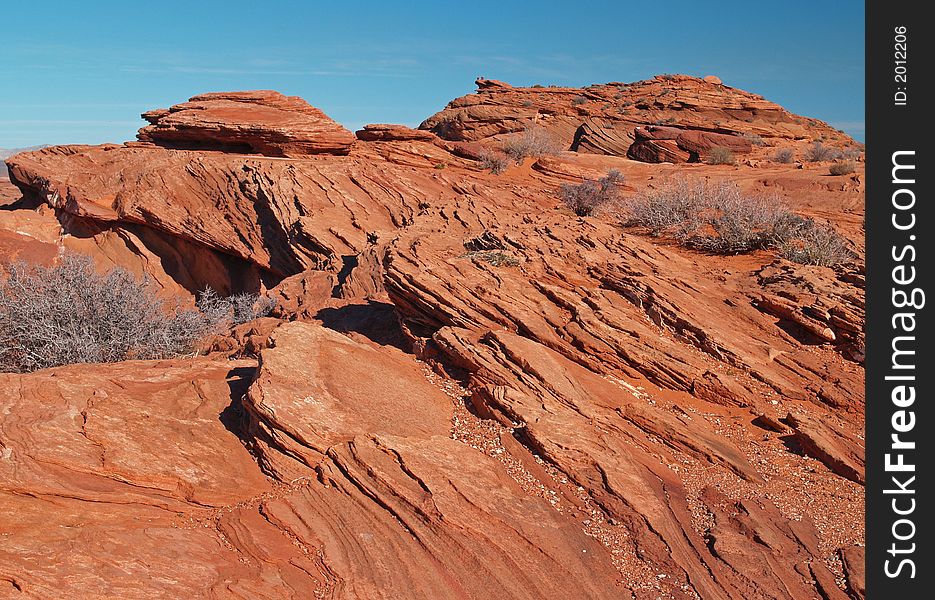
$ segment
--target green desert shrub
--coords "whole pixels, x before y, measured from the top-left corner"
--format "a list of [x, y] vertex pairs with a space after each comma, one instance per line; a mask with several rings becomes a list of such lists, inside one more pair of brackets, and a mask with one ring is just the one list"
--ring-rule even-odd
[[0, 371], [22, 372], [75, 363], [103, 363], [134, 359], [157, 359], [188, 353], [205, 337], [227, 324], [242, 322], [269, 312], [272, 306], [270, 301], [251, 294], [241, 294], [223, 299], [207, 289], [194, 309], [160, 299], [151, 281], [138, 279], [126, 269], [116, 268], [103, 274], [96, 271], [90, 257], [66, 253], [52, 267], [18, 262], [6, 266], [6, 276], [0, 282]]
[[519, 259], [507, 252], [500, 250], [486, 250], [469, 252], [464, 257], [483, 261], [496, 267], [514, 267], [520, 264]]

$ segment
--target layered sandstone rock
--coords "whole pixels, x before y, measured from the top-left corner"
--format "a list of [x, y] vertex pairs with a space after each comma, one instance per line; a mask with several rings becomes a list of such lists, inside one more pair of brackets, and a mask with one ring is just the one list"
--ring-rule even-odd
[[[734, 152], [750, 152], [750, 145], [741, 135], [756, 136], [773, 143], [800, 144], [820, 139], [832, 145], [848, 145], [853, 142], [845, 135], [820, 121], [797, 116], [760, 96], [724, 85], [717, 77], [696, 78], [684, 75], [662, 75], [649, 80], [632, 83], [611, 83], [583, 88], [547, 87], [516, 87], [490, 80], [477, 80], [477, 93], [455, 99], [443, 110], [425, 120], [420, 126], [448, 140], [497, 143], [530, 127], [545, 128], [562, 147], [580, 152], [625, 156], [651, 162], [684, 162], [688, 160], [679, 149], [695, 156], [704, 155], [713, 145], [726, 145]], [[638, 128], [667, 125], [691, 132], [683, 145], [644, 141], [655, 138], [638, 138]], [[644, 140], [628, 153], [631, 144]]]
[[282, 157], [298, 157], [317, 154], [347, 154], [355, 139], [352, 133], [336, 123], [321, 111], [295, 96], [284, 96], [276, 91], [261, 91], [208, 93], [195, 96], [188, 101], [168, 108], [149, 111], [142, 115], [150, 124], [139, 131], [138, 140], [169, 147], [195, 149], [214, 149]]
[[369, 124], [355, 134], [358, 139], [365, 141], [403, 141], [410, 140], [433, 141], [436, 136], [430, 132], [400, 125], [388, 124]]
[[[687, 132], [724, 135], [769, 126], [778, 140], [823, 130], [751, 95], [691, 78], [660, 78], [648, 83], [579, 89], [517, 88], [484, 79], [477, 95], [454, 101], [466, 118], [448, 123], [466, 142], [390, 124], [366, 126], [348, 153], [288, 158], [164, 147], [159, 143], [58, 147], [16, 156], [9, 165], [23, 198], [0, 216], [0, 250], [30, 260], [52, 260], [63, 247], [152, 276], [174, 291], [263, 289], [279, 303], [272, 317], [240, 326], [211, 343], [212, 357], [62, 368], [28, 375], [2, 375], [10, 394], [0, 412], [0, 507], [21, 516], [0, 555], [0, 583], [36, 596], [420, 598], [452, 597], [835, 598], [864, 589], [856, 549], [862, 541], [863, 293], [862, 174], [829, 182], [825, 166], [653, 164], [623, 159], [629, 128], [643, 127], [664, 152], [690, 154], [676, 143]], [[602, 176], [611, 168], [623, 172], [625, 198], [684, 175], [735, 181], [745, 192], [776, 192], [798, 213], [828, 220], [855, 244], [856, 261], [838, 269], [791, 264], [768, 252], [729, 257], [698, 253], [623, 229], [612, 213], [578, 218], [561, 204], [559, 185]], [[513, 166], [497, 177], [470, 159], [532, 121], [580, 148]], [[596, 108], [618, 93], [645, 99], [648, 113], [625, 123]], [[687, 122], [655, 127], [650, 112], [678, 111]], [[662, 86], [677, 87], [684, 103], [657, 108]], [[727, 114], [738, 118], [727, 133], [710, 125]]]

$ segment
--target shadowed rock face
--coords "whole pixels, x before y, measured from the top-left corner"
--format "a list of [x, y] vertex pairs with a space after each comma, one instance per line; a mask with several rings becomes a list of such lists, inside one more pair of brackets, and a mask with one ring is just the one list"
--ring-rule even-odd
[[[822, 124], [791, 115], [770, 102], [712, 81], [680, 77], [582, 89], [518, 88], [484, 79], [477, 94], [450, 103], [451, 131], [432, 116], [420, 131], [393, 125], [367, 125], [340, 150], [330, 130], [276, 147], [272, 131], [305, 112], [297, 100], [263, 92], [198, 96], [173, 113], [151, 112], [152, 127], [172, 133], [143, 144], [53, 147], [11, 158], [11, 177], [24, 197], [0, 212], [0, 253], [48, 263], [63, 248], [91, 254], [102, 268], [118, 264], [152, 277], [169, 296], [203, 288], [266, 291], [280, 303], [273, 316], [240, 326], [210, 342], [208, 357], [65, 367], [29, 374], [0, 374], [9, 393], [0, 403], [0, 511], [17, 516], [0, 553], [0, 590], [42, 596], [346, 598], [844, 598], [862, 593], [863, 261], [863, 176], [830, 177], [826, 165], [782, 166], [757, 159], [769, 149], [833, 134]], [[684, 174], [735, 181], [747, 193], [774, 192], [802, 215], [825, 218], [856, 244], [857, 260], [835, 269], [789, 263], [768, 252], [723, 257], [695, 252], [623, 227], [612, 213], [576, 218], [559, 200], [559, 185], [599, 177], [611, 168], [622, 172], [624, 198]], [[679, 136], [701, 143], [758, 130], [768, 143], [736, 166], [656, 164], [626, 158], [632, 125], [667, 152], [689, 154]], [[579, 150], [525, 161], [494, 177], [474, 159], [528, 122], [526, 110]], [[608, 128], [610, 100], [632, 99], [626, 119]], [[681, 115], [678, 126], [655, 126], [659, 113]], [[191, 149], [195, 138], [216, 144], [209, 150]]]

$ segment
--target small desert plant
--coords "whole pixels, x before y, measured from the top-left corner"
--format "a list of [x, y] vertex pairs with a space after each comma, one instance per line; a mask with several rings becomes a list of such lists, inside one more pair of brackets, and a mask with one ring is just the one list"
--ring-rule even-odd
[[750, 132], [743, 134], [743, 138], [748, 140], [754, 146], [764, 146], [767, 144], [760, 135]]
[[705, 231], [697, 232], [685, 240], [687, 245], [720, 254], [735, 254], [771, 247], [783, 241], [806, 221], [790, 212], [776, 198], [744, 195], [733, 187], [729, 187], [719, 194], [716, 201], [703, 208], [701, 217], [710, 227], [711, 232]]
[[706, 158], [706, 163], [713, 165], [731, 165], [735, 164], [735, 159], [733, 153], [727, 148], [720, 146], [714, 146], [709, 152]]
[[832, 147], [826, 146], [820, 141], [815, 141], [806, 153], [805, 157], [808, 162], [821, 162], [831, 160], [837, 160], [841, 158], [842, 154], [840, 150]]
[[579, 216], [590, 216], [599, 208], [616, 200], [618, 195], [617, 186], [623, 182], [623, 177], [619, 171], [611, 170], [603, 177], [598, 180], [586, 179], [577, 185], [563, 184], [560, 190], [561, 197], [566, 206]]
[[861, 148], [853, 146], [844, 149], [841, 153], [841, 158], [845, 160], [855, 161], [859, 159], [862, 153]]
[[442, 170], [446, 168], [447, 167], [446, 163], [436, 163], [433, 168], [437, 170]]
[[772, 160], [777, 163], [788, 164], [793, 162], [794, 158], [794, 153], [793, 149], [789, 148], [780, 148], [775, 151], [772, 156]]
[[847, 160], [840, 162], [836, 162], [829, 167], [829, 173], [836, 176], [850, 174], [856, 171], [856, 164], [852, 161]]
[[164, 358], [188, 352], [204, 337], [225, 323], [241, 321], [257, 307], [266, 303], [251, 295], [241, 295], [228, 299], [213, 298], [211, 305], [215, 312], [184, 308], [179, 303], [169, 304], [158, 297], [154, 286], [149, 280], [141, 281], [126, 269], [116, 268], [105, 274], [98, 273], [89, 257], [65, 253], [54, 266], [32, 265], [19, 262], [6, 266], [6, 277], [0, 284], [0, 370], [22, 372], [75, 363], [100, 363], [134, 359]]
[[789, 210], [781, 200], [774, 197], [745, 195], [736, 185], [726, 182], [714, 183], [677, 179], [656, 190], [636, 197], [623, 204], [624, 225], [644, 227], [654, 236], [668, 236], [687, 246], [721, 254], [733, 254], [768, 248], [778, 249], [781, 256], [805, 264], [832, 266], [853, 258], [845, 239], [829, 226], [822, 226]]
[[625, 212], [628, 214], [624, 224], [631, 226], [646, 227], [652, 236], [660, 236], [664, 234], [671, 234], [679, 238], [686, 236], [700, 226], [698, 209], [708, 201], [704, 197], [707, 193], [707, 184], [700, 182], [693, 182], [683, 178], [677, 178], [655, 191], [643, 194], [626, 203]]
[[219, 296], [212, 288], [206, 287], [198, 296], [197, 307], [213, 326], [222, 326], [239, 325], [270, 314], [275, 305], [275, 300], [244, 292], [225, 297]]
[[500, 250], [492, 250], [488, 251], [474, 251], [463, 255], [468, 258], [480, 260], [497, 267], [514, 267], [519, 265], [520, 261], [513, 255]]
[[572, 105], [576, 106], [584, 104], [588, 102], [588, 98], [584, 96], [576, 96], [571, 100]]
[[526, 157], [533, 157], [537, 158], [546, 155], [558, 154], [559, 148], [558, 144], [552, 135], [542, 127], [528, 127], [520, 134], [504, 142], [502, 149], [504, 153], [517, 163], [521, 163]]
[[498, 175], [502, 173], [508, 168], [510, 161], [509, 157], [505, 154], [498, 151], [487, 149], [483, 149], [478, 154], [479, 161], [482, 167], [489, 170], [493, 174]]
[[850, 261], [854, 258], [854, 254], [849, 248], [844, 238], [828, 225], [820, 225], [811, 220], [807, 220], [808, 225], [802, 229], [797, 237], [783, 242], [779, 247], [780, 255], [787, 260], [803, 264], [831, 267]]

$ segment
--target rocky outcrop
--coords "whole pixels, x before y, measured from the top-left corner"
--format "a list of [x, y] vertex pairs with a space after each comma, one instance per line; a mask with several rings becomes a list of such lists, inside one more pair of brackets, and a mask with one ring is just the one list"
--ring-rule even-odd
[[295, 96], [285, 96], [277, 92], [263, 90], [259, 91], [210, 93], [194, 96], [189, 101], [168, 108], [149, 111], [142, 115], [150, 124], [139, 131], [138, 140], [172, 148], [219, 150], [279, 157], [297, 157], [319, 154], [347, 154], [355, 139], [352, 133], [336, 123], [321, 111]]
[[748, 154], [754, 148], [749, 140], [740, 136], [696, 130], [686, 130], [674, 127], [650, 127], [637, 127], [634, 131], [635, 140], [625, 153], [628, 157], [645, 162], [695, 162], [707, 159], [715, 148], [723, 149], [733, 154]]
[[[53, 260], [62, 247], [92, 254], [102, 268], [117, 263], [150, 275], [175, 294], [207, 284], [264, 292], [278, 301], [272, 316], [225, 331], [207, 345], [213, 355], [168, 361], [74, 366], [26, 375], [2, 375], [9, 393], [0, 410], [0, 508], [21, 516], [0, 555], [0, 585], [38, 596], [86, 596], [103, 589], [121, 597], [524, 598], [835, 598], [862, 585], [854, 549], [862, 543], [863, 295], [861, 174], [830, 184], [823, 166], [651, 164], [621, 158], [630, 126], [595, 108], [617, 93], [639, 95], [669, 84], [682, 90], [684, 123], [660, 126], [632, 120], [665, 150], [689, 154], [675, 142], [686, 132], [728, 135], [703, 123], [730, 113], [749, 125], [774, 120], [776, 134], [796, 121], [768, 103], [722, 85], [675, 77], [629, 87], [517, 88], [486, 79], [464, 111], [489, 120], [451, 122], [475, 142], [443, 139], [428, 131], [388, 125], [365, 126], [347, 155], [273, 157], [221, 148], [201, 151], [147, 144], [54, 147], [12, 158], [10, 174], [24, 197], [0, 215], [0, 251], [32, 260]], [[623, 172], [622, 198], [688, 173], [711, 179], [731, 178], [746, 192], [774, 191], [798, 213], [827, 220], [856, 243], [854, 263], [835, 269], [791, 264], [766, 251], [736, 256], [707, 255], [623, 229], [612, 212], [578, 218], [561, 204], [560, 185], [599, 178], [611, 168]], [[506, 117], [517, 98], [529, 98], [535, 122], [579, 149], [526, 161], [495, 177], [473, 160], [507, 134], [479, 134], [526, 124]], [[803, 120], [803, 136], [821, 127]]]
[[787, 416], [786, 421], [794, 431], [793, 440], [799, 450], [817, 459], [842, 476], [862, 484], [865, 482], [864, 458], [865, 453], [863, 445], [859, 443], [848, 433], [835, 426], [806, 415], [791, 415]]
[[365, 141], [405, 141], [409, 140], [432, 141], [436, 139], [435, 135], [429, 132], [400, 125], [388, 124], [366, 124], [363, 129], [357, 131], [355, 135], [359, 139]]
[[[69, 146], [20, 155], [11, 160], [13, 181], [37, 201], [45, 202], [58, 211], [109, 231], [129, 229], [143, 239], [179, 240], [195, 249], [183, 263], [187, 269], [196, 263], [226, 263], [215, 280], [230, 272], [228, 282], [215, 289], [231, 289], [231, 281], [240, 280], [249, 288], [271, 287], [284, 277], [309, 269], [341, 269], [342, 256], [354, 255], [366, 248], [368, 237], [406, 225], [428, 198], [455, 194], [450, 184], [435, 178], [432, 171], [416, 172], [382, 161], [327, 159], [302, 164], [242, 155], [117, 146]], [[165, 255], [173, 244], [156, 240], [144, 244], [152, 254]], [[407, 187], [407, 194], [400, 194], [394, 186]], [[432, 151], [452, 157], [431, 144]], [[195, 281], [195, 290], [209, 281]]]
[[[65, 589], [71, 597], [88, 597], [101, 590], [124, 596], [225, 597], [241, 595], [291, 597], [393, 598], [486, 597], [503, 593], [516, 598], [615, 598], [613, 556], [599, 541], [586, 535], [572, 516], [557, 512], [547, 499], [528, 494], [499, 461], [450, 436], [453, 400], [427, 379], [416, 362], [399, 352], [385, 353], [317, 326], [294, 322], [280, 328], [259, 363], [209, 360], [142, 362], [103, 367], [75, 366], [16, 378], [17, 393], [3, 400], [0, 507], [18, 516], [1, 551], [0, 579], [6, 586], [34, 596], [52, 596]], [[265, 476], [247, 448], [259, 457]]]
[[[103, 592], [124, 597], [182, 596], [222, 596], [225, 590], [287, 590], [288, 573], [281, 574], [273, 564], [245, 558], [216, 527], [238, 505], [254, 507], [275, 485], [258, 470], [254, 459], [230, 430], [237, 418], [230, 399], [248, 386], [255, 363], [197, 359], [159, 362], [130, 362], [106, 367], [79, 365], [27, 375], [1, 375], [5, 388], [16, 391], [0, 400], [0, 510], [18, 517], [5, 523], [6, 541], [0, 549], [0, 590], [36, 597], [90, 597]], [[256, 585], [263, 576], [270, 577], [266, 586]]]
[[[624, 156], [637, 135], [637, 128], [659, 125], [671, 125], [692, 133], [683, 149], [696, 155], [703, 154], [713, 145], [723, 145], [725, 138], [708, 139], [708, 135], [730, 135], [733, 151], [749, 151], [749, 144], [740, 135], [757, 136], [772, 143], [801, 144], [821, 139], [825, 144], [848, 145], [853, 142], [845, 135], [820, 121], [797, 116], [760, 96], [727, 86], [715, 77], [697, 78], [684, 75], [662, 75], [649, 80], [630, 83], [616, 82], [579, 88], [549, 86], [515, 87], [497, 81], [477, 80], [477, 93], [455, 99], [443, 110], [425, 120], [420, 126], [447, 140], [498, 143], [510, 135], [530, 127], [545, 128], [562, 147], [582, 152]], [[655, 142], [642, 144], [628, 156], [637, 160], [670, 156], [666, 162], [684, 162], [670, 144]]]

